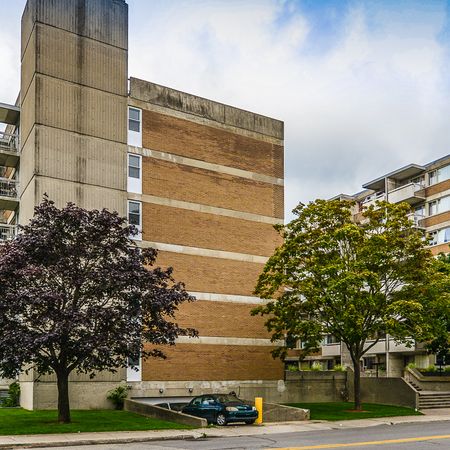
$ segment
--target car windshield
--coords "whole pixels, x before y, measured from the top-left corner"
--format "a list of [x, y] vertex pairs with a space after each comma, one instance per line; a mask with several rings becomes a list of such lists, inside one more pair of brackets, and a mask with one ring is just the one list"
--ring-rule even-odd
[[223, 403], [230, 403], [230, 402], [242, 404], [243, 402], [235, 396], [231, 395], [225, 395], [227, 394], [218, 396], [217, 397], [218, 402]]

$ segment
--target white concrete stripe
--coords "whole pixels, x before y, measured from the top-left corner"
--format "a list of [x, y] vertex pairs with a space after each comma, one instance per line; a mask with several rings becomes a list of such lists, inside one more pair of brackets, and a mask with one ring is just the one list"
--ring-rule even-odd
[[272, 343], [270, 339], [250, 338], [220, 337], [201, 336], [197, 338], [192, 338], [184, 336], [177, 337], [176, 343], [183, 344], [200, 344], [211, 345], [250, 346], [281, 346], [284, 344], [283, 341], [276, 341]]
[[231, 303], [248, 304], [252, 304], [256, 305], [265, 304], [269, 303], [271, 300], [262, 299], [258, 297], [237, 295], [223, 294], [208, 293], [198, 292], [188, 292], [192, 295], [195, 296], [197, 300], [217, 302]]
[[158, 250], [195, 256], [208, 257], [256, 263], [265, 264], [269, 257], [239, 253], [208, 249], [187, 246], [164, 243], [145, 241], [136, 241], [138, 246], [146, 248], [150, 247]]
[[189, 158], [169, 153], [162, 152], [155, 150], [131, 146], [128, 146], [130, 153], [138, 154], [156, 159], [170, 162], [189, 166], [202, 169], [243, 178], [280, 186], [284, 186], [284, 179], [270, 176], [250, 171], [239, 169], [227, 166], [203, 161]]
[[262, 223], [275, 224], [283, 224], [283, 218], [278, 218], [245, 212], [228, 209], [190, 202], [161, 197], [145, 194], [128, 193], [128, 199], [177, 208], [199, 212], [223, 216]]

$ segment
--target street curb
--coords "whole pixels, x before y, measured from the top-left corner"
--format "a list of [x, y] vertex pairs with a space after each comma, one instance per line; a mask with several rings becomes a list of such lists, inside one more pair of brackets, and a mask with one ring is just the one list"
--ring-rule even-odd
[[[258, 434], [245, 432], [244, 427], [241, 432], [234, 434], [223, 433], [211, 434], [199, 431], [193, 431], [190, 433], [182, 433], [170, 436], [153, 435], [136, 437], [128, 436], [129, 437], [105, 438], [82, 438], [71, 440], [64, 440], [41, 442], [33, 442], [25, 443], [20, 441], [20, 435], [10, 436], [3, 436], [5, 438], [16, 439], [20, 442], [5, 443], [0, 444], [0, 450], [15, 449], [65, 447], [81, 446], [86, 445], [103, 445], [126, 444], [144, 442], [178, 440], [200, 440], [204, 438], [224, 438], [222, 437], [235, 438], [245, 436], [254, 436]], [[366, 424], [356, 423], [352, 420], [348, 421], [308, 421], [303, 424], [312, 424], [323, 425], [323, 428], [315, 428], [290, 431], [291, 432], [310, 432], [324, 430], [330, 430], [360, 428], [384, 425], [394, 426], [407, 423], [425, 423], [442, 421], [446, 422], [450, 421], [450, 416], [429, 416], [427, 420], [417, 420], [418, 417], [427, 417], [425, 416], [412, 416], [408, 417], [404, 416], [404, 420], [390, 421], [390, 417], [383, 418], [363, 419], [368, 421]], [[289, 421], [277, 424], [271, 424], [266, 428], [264, 425], [251, 427], [250, 429], [260, 428], [261, 434], [270, 435], [269, 428], [285, 425], [289, 425]], [[77, 433], [67, 433], [65, 436], [74, 438]], [[283, 434], [289, 432], [279, 430], [278, 433]], [[34, 435], [38, 440], [41, 435]], [[47, 438], [56, 435], [45, 435]], [[218, 428], [213, 431], [219, 432]], [[3, 438], [0, 435], [0, 442]], [[341, 425], [345, 422], [345, 426]]]

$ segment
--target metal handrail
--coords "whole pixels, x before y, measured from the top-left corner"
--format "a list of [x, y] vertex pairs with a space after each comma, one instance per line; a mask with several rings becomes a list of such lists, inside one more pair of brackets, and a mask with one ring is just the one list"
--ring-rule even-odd
[[0, 178], [0, 196], [8, 197], [13, 198], [18, 198], [18, 185], [19, 185], [18, 181], [5, 178]]
[[19, 145], [19, 137], [17, 134], [13, 134], [7, 133], [3, 131], [0, 131], [0, 150], [2, 149], [6, 149], [7, 151], [15, 153], [19, 153], [20, 148]]
[[0, 242], [13, 239], [16, 235], [17, 231], [17, 226], [15, 225], [4, 224], [0, 224]]

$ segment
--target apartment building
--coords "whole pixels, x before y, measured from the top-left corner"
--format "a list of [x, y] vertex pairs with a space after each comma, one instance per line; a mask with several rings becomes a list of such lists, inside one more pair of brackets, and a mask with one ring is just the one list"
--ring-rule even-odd
[[[123, 380], [132, 386], [132, 397], [190, 396], [213, 391], [228, 392], [232, 390], [257, 394], [261, 388], [275, 385], [283, 376], [283, 364], [270, 355], [273, 345], [260, 317], [250, 317], [250, 310], [263, 301], [253, 295], [254, 284], [266, 261], [281, 240], [272, 225], [283, 222], [283, 122], [128, 76], [128, 5], [122, 0], [28, 0], [22, 18], [21, 91], [16, 105], [0, 104], [0, 122], [5, 124], [0, 134], [0, 240], [11, 239], [16, 232], [16, 224], [26, 224], [45, 193], [61, 207], [70, 200], [85, 208], [106, 208], [117, 211], [140, 229], [136, 245], [159, 249], [158, 265], [174, 267], [174, 278], [184, 282], [197, 301], [181, 308], [176, 319], [180, 325], [197, 328], [199, 339], [180, 338], [176, 346], [164, 349], [168, 359], [139, 361], [139, 371], [120, 371], [116, 374], [102, 373], [92, 381], [82, 376], [73, 376], [71, 386], [72, 408], [106, 407], [106, 392]], [[31, 409], [54, 408], [56, 399], [55, 378], [31, 373], [21, 376], [22, 406]]]
[[[449, 252], [450, 238], [450, 154], [424, 165], [410, 164], [364, 184], [362, 192], [352, 195], [341, 194], [333, 198], [355, 201], [354, 211], [355, 220], [361, 219], [365, 209], [379, 201], [387, 201], [395, 203], [406, 202], [411, 206], [410, 218], [418, 228], [424, 231], [429, 240], [430, 249], [434, 255]], [[415, 342], [409, 347], [404, 344], [398, 344], [391, 336], [385, 336], [370, 349], [361, 362], [364, 376], [401, 376], [404, 367], [409, 363], [414, 363], [419, 367], [426, 367], [435, 363], [435, 356], [427, 354], [424, 344]], [[319, 352], [306, 358], [301, 366], [307, 367], [315, 363], [320, 364], [325, 368], [331, 368], [338, 363], [351, 365], [351, 360], [345, 345], [338, 341], [332, 336], [326, 336]]]

